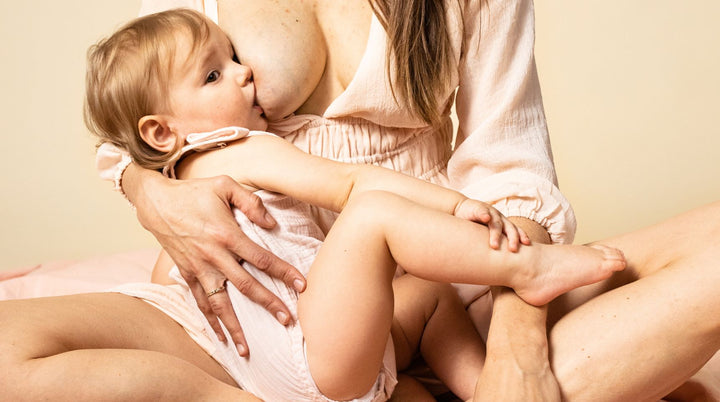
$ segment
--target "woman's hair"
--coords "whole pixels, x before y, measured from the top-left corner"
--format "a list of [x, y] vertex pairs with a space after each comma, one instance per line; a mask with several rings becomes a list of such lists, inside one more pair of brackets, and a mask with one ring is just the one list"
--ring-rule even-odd
[[162, 168], [174, 152], [166, 153], [155, 150], [143, 141], [138, 130], [138, 121], [144, 116], [166, 111], [171, 105], [167, 102], [168, 86], [177, 46], [182, 37], [179, 33], [186, 32], [185, 38], [190, 38], [193, 45], [189, 57], [193, 56], [199, 46], [208, 38], [210, 30], [209, 21], [201, 14], [191, 10], [177, 9], [146, 16], [131, 21], [109, 37], [101, 40], [88, 50], [84, 112], [85, 123], [89, 130], [100, 138], [100, 143], [109, 142], [129, 152], [135, 162], [146, 168], [155, 169]]
[[387, 66], [387, 73], [395, 99], [417, 116], [433, 126], [442, 123], [442, 111], [439, 111], [438, 94], [450, 84], [453, 52], [447, 28], [445, 0], [370, 0], [370, 4], [387, 33], [388, 41], [386, 59], [395, 65], [395, 75], [391, 76], [390, 62]]

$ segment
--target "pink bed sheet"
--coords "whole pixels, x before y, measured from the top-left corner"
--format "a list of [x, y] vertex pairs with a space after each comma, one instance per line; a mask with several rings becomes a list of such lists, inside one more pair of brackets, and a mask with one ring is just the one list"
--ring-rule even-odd
[[143, 249], [73, 261], [54, 261], [37, 265], [0, 273], [0, 300], [5, 300], [37, 297], [52, 296], [103, 291], [123, 283], [134, 282], [146, 282], [150, 280], [151, 271], [158, 254], [158, 249]]

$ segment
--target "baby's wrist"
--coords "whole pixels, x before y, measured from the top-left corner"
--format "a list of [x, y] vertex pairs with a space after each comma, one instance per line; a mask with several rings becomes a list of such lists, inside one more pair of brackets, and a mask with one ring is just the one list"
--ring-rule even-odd
[[469, 200], [467, 197], [461, 196], [459, 200], [456, 202], [454, 207], [452, 211], [453, 216], [459, 216], [461, 209], [465, 203]]

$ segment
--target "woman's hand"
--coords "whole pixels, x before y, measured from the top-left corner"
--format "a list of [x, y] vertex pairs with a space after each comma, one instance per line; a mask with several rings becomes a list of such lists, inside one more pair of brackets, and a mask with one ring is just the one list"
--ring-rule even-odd
[[486, 225], [489, 230], [489, 244], [492, 249], [500, 249], [501, 239], [504, 234], [508, 240], [508, 250], [512, 252], [518, 251], [521, 244], [530, 245], [531, 241], [527, 234], [494, 208], [486, 203], [471, 199], [466, 199], [457, 205], [454, 214], [457, 217]]
[[248, 239], [240, 229], [231, 211], [231, 207], [237, 207], [253, 222], [264, 228], [272, 228], [276, 222], [266, 211], [259, 198], [227, 176], [206, 179], [170, 180], [161, 175], [131, 165], [123, 177], [123, 187], [137, 209], [138, 221], [153, 234], [172, 258], [189, 286], [200, 308], [221, 341], [227, 341], [217, 318], [222, 321], [241, 355], [248, 355], [248, 350], [243, 332], [224, 286], [226, 280], [232, 282], [238, 290], [250, 299], [263, 306], [285, 326], [291, 322], [290, 312], [279, 298], [260, 284], [244, 270], [238, 261], [244, 259], [300, 292], [304, 290], [306, 283], [302, 274], [290, 265]]

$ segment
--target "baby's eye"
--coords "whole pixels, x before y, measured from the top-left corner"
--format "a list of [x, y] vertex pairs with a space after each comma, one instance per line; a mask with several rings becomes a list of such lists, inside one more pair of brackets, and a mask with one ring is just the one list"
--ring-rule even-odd
[[220, 74], [217, 70], [214, 70], [210, 72], [206, 78], [206, 83], [210, 83], [214, 82], [219, 78]]

